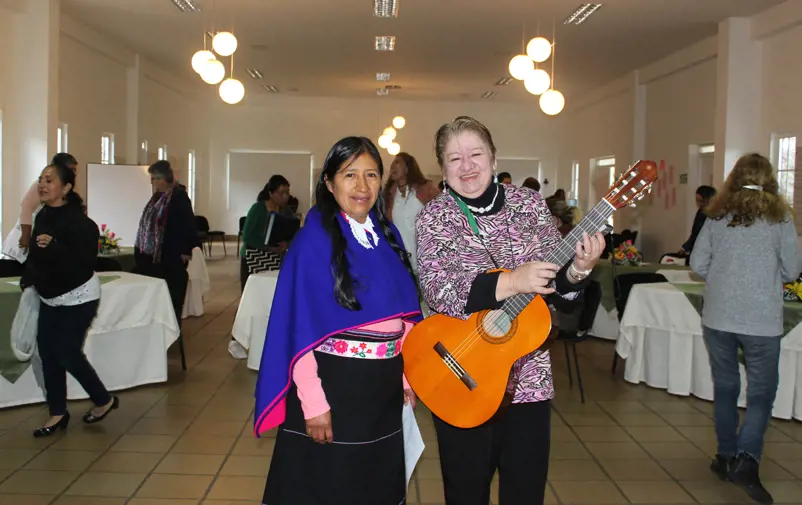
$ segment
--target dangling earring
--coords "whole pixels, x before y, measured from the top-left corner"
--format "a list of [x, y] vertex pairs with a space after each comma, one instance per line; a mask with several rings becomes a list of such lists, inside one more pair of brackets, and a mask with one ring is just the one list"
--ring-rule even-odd
[[496, 185], [499, 182], [497, 173], [496, 173], [494, 169], [494, 171], [493, 181]]
[[444, 176], [442, 183], [443, 187], [442, 188], [442, 193], [445, 194], [448, 192], [448, 185]]

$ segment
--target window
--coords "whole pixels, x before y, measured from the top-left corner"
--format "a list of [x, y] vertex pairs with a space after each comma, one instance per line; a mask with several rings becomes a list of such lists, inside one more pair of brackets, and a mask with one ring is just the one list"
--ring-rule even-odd
[[786, 200], [789, 204], [793, 205], [795, 173], [796, 147], [796, 136], [776, 137], [775, 154], [778, 180], [780, 193]]
[[187, 190], [194, 211], [195, 200], [196, 186], [196, 155], [194, 150], [190, 150], [188, 156]]
[[[616, 172], [615, 168], [616, 158], [604, 158], [602, 159], [598, 159], [596, 163], [597, 167], [606, 167], [608, 174], [608, 187], [612, 187], [616, 180]], [[607, 222], [609, 226], [614, 227], [614, 222], [612, 214], [608, 219]]]
[[115, 162], [114, 149], [114, 134], [110, 133], [106, 133], [102, 135], [101, 142], [101, 164], [111, 164]]
[[167, 160], [167, 147], [165, 144], [164, 146], [158, 148], [158, 159], [161, 160]]
[[64, 123], [60, 123], [57, 130], [57, 152], [60, 153], [64, 152], [68, 152], [68, 126]]
[[699, 148], [699, 154], [713, 154], [715, 151], [715, 145], [711, 144], [706, 144], [708, 145], [700, 145]]
[[149, 163], [148, 162], [148, 142], [149, 141], [145, 140], [140, 143], [140, 163], [144, 165]]
[[579, 162], [573, 162], [572, 166], [571, 185], [571, 189], [573, 205], [576, 206], [576, 203], [579, 199], [579, 173], [580, 167]]

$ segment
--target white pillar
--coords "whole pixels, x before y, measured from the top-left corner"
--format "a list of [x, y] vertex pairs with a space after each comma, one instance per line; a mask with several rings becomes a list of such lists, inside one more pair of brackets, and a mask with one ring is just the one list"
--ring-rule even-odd
[[720, 23], [718, 38], [717, 75], [717, 94], [715, 132], [714, 185], [720, 185], [728, 175], [735, 162], [741, 155], [758, 150], [765, 144], [760, 138], [761, 112], [761, 64], [762, 60], [761, 43], [752, 39], [751, 32], [751, 20], [747, 18], [730, 18]]

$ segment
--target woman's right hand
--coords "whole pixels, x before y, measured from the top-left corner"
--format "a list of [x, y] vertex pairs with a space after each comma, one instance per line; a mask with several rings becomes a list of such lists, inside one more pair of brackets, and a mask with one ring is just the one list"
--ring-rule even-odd
[[511, 273], [511, 282], [514, 292], [519, 294], [526, 293], [536, 293], [542, 295], [547, 295], [554, 292], [554, 288], [548, 287], [555, 278], [557, 273], [561, 268], [557, 265], [552, 263], [542, 262], [530, 262], [522, 265]]
[[307, 435], [316, 442], [321, 444], [333, 442], [333, 436], [331, 420], [331, 412], [329, 410], [323, 414], [306, 420], [306, 427]]

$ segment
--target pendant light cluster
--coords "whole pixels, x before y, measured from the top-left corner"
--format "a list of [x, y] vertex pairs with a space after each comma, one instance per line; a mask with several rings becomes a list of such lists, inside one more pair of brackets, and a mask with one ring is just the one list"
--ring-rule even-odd
[[[229, 104], [238, 104], [244, 97], [245, 93], [244, 84], [233, 76], [233, 56], [238, 46], [238, 40], [232, 32], [219, 32], [213, 35], [204, 32], [204, 49], [196, 52], [193, 56], [191, 62], [193, 70], [198, 73], [203, 81], [211, 85], [219, 85], [219, 94], [222, 100]], [[226, 70], [224, 65], [216, 56], [230, 57], [230, 77], [226, 79]], [[207, 49], [207, 35], [212, 37], [212, 51]]]
[[400, 144], [396, 143], [397, 134], [397, 130], [403, 129], [406, 124], [406, 119], [402, 116], [395, 116], [392, 121], [392, 125], [384, 129], [381, 135], [378, 139], [378, 146], [387, 150], [390, 155], [394, 156], [398, 154], [401, 150]]
[[[557, 115], [562, 111], [565, 105], [565, 99], [561, 92], [554, 89], [554, 55], [555, 43], [548, 41], [545, 37], [537, 36], [529, 41], [525, 47], [525, 53], [514, 56], [509, 63], [509, 71], [513, 78], [524, 82], [524, 87], [529, 93], [540, 97], [539, 101], [541, 110], [548, 115]], [[551, 57], [551, 75], [543, 69], [538, 68], [537, 64], [547, 61]]]

